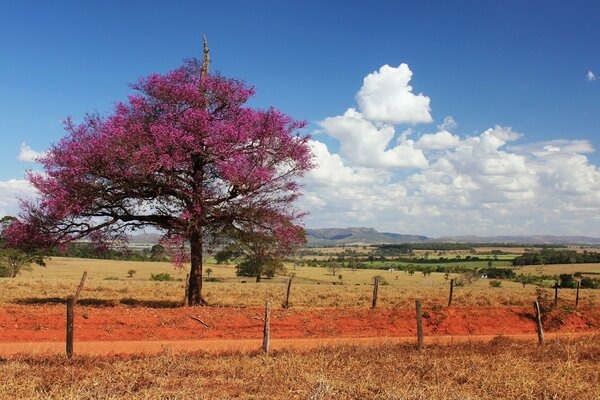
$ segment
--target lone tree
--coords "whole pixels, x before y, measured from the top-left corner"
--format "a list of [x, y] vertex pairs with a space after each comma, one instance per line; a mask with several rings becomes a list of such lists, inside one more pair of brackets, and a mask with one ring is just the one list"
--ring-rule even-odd
[[244, 106], [255, 90], [240, 81], [209, 73], [209, 50], [204, 39], [204, 61], [192, 60], [175, 70], [164, 75], [154, 74], [141, 79], [132, 86], [138, 93], [130, 96], [126, 102], [119, 102], [109, 116], [88, 115], [82, 124], [76, 125], [68, 118], [65, 123], [67, 135], [40, 159], [46, 174], [29, 173], [29, 179], [39, 192], [39, 203], [24, 203], [19, 220], [9, 226], [9, 240], [15, 245], [54, 246], [85, 237], [100, 245], [123, 238], [133, 230], [149, 227], [159, 228], [164, 234], [163, 244], [173, 252], [172, 260], [178, 265], [191, 261], [187, 299], [190, 305], [205, 304], [202, 294], [202, 249], [211, 245], [225, 233], [250, 231], [258, 226], [284, 242], [300, 243], [302, 228], [297, 224], [302, 215], [292, 204], [301, 194], [297, 179], [314, 165], [307, 137], [298, 131], [306, 125], [274, 109], [259, 110]]
[[281, 260], [285, 255], [292, 254], [305, 239], [304, 233], [300, 231], [297, 241], [281, 240], [278, 236], [274, 235], [267, 231], [261, 228], [243, 232], [239, 231], [229, 235], [231, 242], [225, 246], [216, 254], [216, 258], [219, 262], [223, 262], [233, 260], [237, 261], [236, 272], [237, 276], [256, 277], [256, 282], [260, 282], [262, 275], [271, 278], [276, 274], [284, 272], [285, 268]]

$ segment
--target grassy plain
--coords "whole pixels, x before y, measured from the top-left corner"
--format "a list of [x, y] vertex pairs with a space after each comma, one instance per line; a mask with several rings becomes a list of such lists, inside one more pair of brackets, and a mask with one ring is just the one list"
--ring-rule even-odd
[[288, 350], [271, 355], [228, 353], [212, 355], [202, 353], [174, 354], [168, 351], [156, 356], [144, 355], [111, 359], [86, 357], [77, 357], [71, 363], [58, 356], [45, 358], [24, 356], [0, 361], [0, 394], [7, 398], [117, 399], [227, 399], [231, 398], [250, 399], [446, 399], [600, 399], [600, 375], [597, 370], [600, 359], [600, 342], [598, 337], [585, 337], [550, 341], [542, 348], [530, 342], [518, 342], [497, 336], [491, 343], [467, 343], [448, 346], [431, 344], [419, 352], [410, 344], [369, 347], [347, 346], [306, 351]]
[[[183, 298], [185, 272], [176, 270], [170, 263], [139, 262], [66, 258], [52, 258], [46, 268], [34, 266], [33, 272], [25, 272], [17, 278], [0, 278], [0, 304], [37, 304], [62, 302], [67, 295], [73, 294], [84, 270], [88, 272], [88, 278], [81, 296], [81, 303], [91, 305], [102, 305], [121, 304], [144, 306], [176, 306]], [[364, 270], [340, 270], [334, 275], [325, 268], [301, 267], [295, 270], [289, 265], [288, 274], [295, 273], [291, 299], [292, 305], [299, 308], [341, 307], [356, 308], [370, 307], [372, 295], [372, 280], [375, 275], [383, 276], [388, 284], [380, 287], [380, 307], [413, 307], [416, 298], [432, 303], [443, 305], [447, 300], [449, 284], [442, 273], [433, 273], [426, 277], [417, 272], [412, 276], [400, 271]], [[288, 276], [280, 276], [255, 283], [253, 278], [242, 278], [235, 276], [235, 268], [230, 265], [208, 264], [207, 268], [213, 269], [212, 275], [221, 282], [205, 282], [205, 296], [210, 305], [232, 307], [261, 307], [268, 298], [280, 303], [284, 293]], [[524, 288], [516, 282], [502, 281], [501, 288], [490, 288], [488, 279], [480, 279], [471, 285], [455, 288], [455, 305], [460, 306], [529, 306], [535, 295], [535, 286], [529, 285]], [[600, 292], [592, 290], [582, 290], [580, 297], [583, 304], [596, 304], [600, 298]], [[149, 281], [150, 274], [171, 273], [178, 280], [171, 282]], [[562, 300], [573, 302], [575, 295], [574, 290], [564, 289], [559, 292]], [[137, 271], [133, 278], [127, 278], [127, 272], [130, 268]], [[105, 280], [106, 277], [117, 277], [119, 280]]]

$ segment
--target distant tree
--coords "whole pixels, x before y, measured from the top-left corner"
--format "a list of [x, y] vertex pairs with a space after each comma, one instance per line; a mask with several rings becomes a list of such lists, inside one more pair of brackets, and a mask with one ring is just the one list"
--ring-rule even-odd
[[166, 253], [165, 248], [162, 244], [156, 244], [154, 245], [153, 245], [150, 251], [150, 255], [151, 259], [156, 260], [162, 260], [165, 256]]
[[574, 278], [572, 274], [560, 274], [559, 277], [559, 284], [561, 288], [574, 288], [577, 286], [577, 282]]
[[276, 274], [285, 272], [285, 268], [281, 260], [284, 256], [295, 253], [300, 243], [305, 242], [305, 235], [303, 230], [298, 232], [298, 237], [292, 241], [286, 240], [282, 240], [277, 236], [272, 234], [267, 230], [261, 229], [257, 227], [254, 231], [238, 231], [227, 234], [231, 240], [219, 253], [217, 258], [226, 261], [236, 261], [236, 275], [241, 276], [256, 277], [256, 282], [260, 282], [262, 275], [271, 278]]
[[329, 272], [331, 272], [331, 273], [334, 277], [341, 268], [341, 265], [336, 261], [331, 261], [333, 262], [329, 262], [327, 265]]
[[132, 269], [130, 269], [129, 271], [128, 269], [127, 276], [128, 278], [132, 278], [136, 273], [136, 270]]
[[32, 264], [37, 264], [41, 266], [46, 266], [43, 257], [35, 255], [28, 254], [21, 250], [12, 248], [2, 248], [0, 251], [0, 277], [9, 277], [14, 278], [23, 271], [32, 271]]
[[210, 279], [210, 277], [213, 272], [212, 268], [207, 268], [205, 272], [206, 272], [207, 278], [208, 279]]

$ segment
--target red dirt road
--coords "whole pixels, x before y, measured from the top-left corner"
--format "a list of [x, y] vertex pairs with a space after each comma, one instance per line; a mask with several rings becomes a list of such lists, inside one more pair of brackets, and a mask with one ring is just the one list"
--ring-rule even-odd
[[[262, 335], [262, 309], [211, 308], [207, 307], [165, 309], [122, 307], [87, 307], [77, 306], [75, 320], [75, 352], [97, 354], [144, 351], [148, 352], [161, 351], [166, 344], [172, 349], [202, 350], [217, 351], [258, 349]], [[413, 309], [318, 309], [314, 310], [273, 310], [271, 316], [271, 333], [273, 348], [294, 347], [311, 347], [338, 343], [374, 343], [387, 340], [396, 341], [410, 340], [415, 334], [415, 318]], [[491, 338], [497, 335], [524, 335], [528, 337], [536, 332], [530, 309], [515, 308], [446, 308], [434, 310], [425, 308], [424, 329], [429, 341], [450, 339], [432, 339], [436, 336], [479, 336]], [[65, 305], [20, 305], [0, 307], [0, 353], [11, 354], [17, 352], [64, 351], [65, 317]], [[560, 333], [594, 333], [600, 325], [600, 315], [575, 312], [561, 317]]]

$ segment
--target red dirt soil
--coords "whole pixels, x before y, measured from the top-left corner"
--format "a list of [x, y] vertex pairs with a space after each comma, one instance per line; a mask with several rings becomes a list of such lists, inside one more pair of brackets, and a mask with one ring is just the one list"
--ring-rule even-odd
[[[262, 337], [263, 309], [246, 309], [199, 307], [166, 309], [122, 307], [89, 307], [77, 306], [75, 312], [75, 337], [77, 341], [141, 341], [219, 339], [257, 339]], [[271, 335], [272, 339], [399, 337], [414, 336], [417, 328], [413, 309], [317, 309], [313, 310], [273, 310], [271, 314]], [[424, 330], [426, 336], [502, 335], [529, 334], [536, 333], [531, 309], [515, 308], [462, 308], [424, 309]], [[66, 307], [62, 305], [18, 305], [0, 307], [0, 342], [41, 342], [64, 341]], [[560, 332], [595, 332], [600, 323], [600, 315], [596, 313], [573, 312], [561, 318]]]

